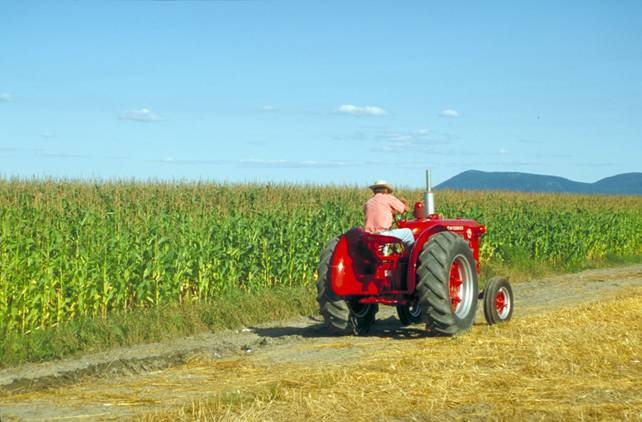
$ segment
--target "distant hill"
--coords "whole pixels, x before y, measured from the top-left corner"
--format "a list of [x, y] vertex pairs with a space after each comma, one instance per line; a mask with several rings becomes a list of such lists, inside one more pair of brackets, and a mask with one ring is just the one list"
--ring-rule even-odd
[[593, 183], [585, 183], [572, 181], [561, 177], [514, 172], [486, 172], [474, 170], [469, 170], [455, 176], [436, 186], [435, 189], [441, 190], [445, 189], [460, 190], [496, 190], [530, 192], [551, 192], [593, 194], [642, 195], [642, 173], [626, 173], [605, 178]]

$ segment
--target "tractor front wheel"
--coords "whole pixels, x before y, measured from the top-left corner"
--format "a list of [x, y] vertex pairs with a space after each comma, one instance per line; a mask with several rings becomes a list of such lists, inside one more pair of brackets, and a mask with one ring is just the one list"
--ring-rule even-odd
[[352, 331], [355, 335], [362, 335], [368, 332], [375, 319], [375, 315], [378, 310], [378, 304], [365, 304], [359, 303], [357, 299], [347, 300], [335, 294], [331, 286], [331, 274], [330, 267], [333, 253], [340, 238], [337, 237], [329, 242], [321, 253], [317, 271], [318, 276], [316, 284], [317, 290], [317, 301], [320, 307], [320, 312], [323, 317], [326, 326], [336, 331], [343, 333]]
[[488, 282], [483, 291], [484, 313], [487, 323], [491, 325], [502, 322], [506, 322], [511, 319], [513, 310], [513, 295], [511, 285], [505, 278], [499, 277], [493, 277]]
[[410, 303], [403, 305], [397, 305], [396, 308], [399, 319], [402, 325], [405, 326], [422, 322], [422, 309], [415, 300], [414, 303]]
[[358, 302], [356, 298], [349, 302], [351, 328], [355, 335], [362, 335], [367, 333], [372, 325], [375, 321], [375, 316], [378, 311], [378, 304], [363, 304]]
[[419, 306], [423, 312], [423, 318], [430, 332], [439, 335], [454, 335], [469, 328], [473, 323], [477, 307], [478, 286], [475, 262], [472, 251], [467, 242], [460, 236], [452, 232], [444, 231], [434, 235], [424, 244], [417, 263], [417, 295], [419, 299]]

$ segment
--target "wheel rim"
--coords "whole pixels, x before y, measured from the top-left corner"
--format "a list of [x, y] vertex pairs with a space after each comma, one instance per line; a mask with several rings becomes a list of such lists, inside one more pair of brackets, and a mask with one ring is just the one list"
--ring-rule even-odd
[[473, 289], [473, 278], [470, 266], [464, 255], [457, 255], [454, 260], [451, 266], [449, 284], [449, 290], [453, 312], [457, 317], [462, 318], [468, 315], [472, 303]]
[[509, 293], [505, 287], [501, 287], [497, 292], [495, 296], [495, 306], [496, 312], [500, 319], [505, 319], [509, 315], [511, 307], [511, 301]]
[[422, 314], [422, 308], [416, 304], [416, 303], [408, 307], [409, 314], [414, 318], [419, 318]]
[[358, 302], [353, 302], [350, 307], [355, 317], [359, 318], [363, 317], [367, 315], [370, 309], [371, 304], [362, 304]]

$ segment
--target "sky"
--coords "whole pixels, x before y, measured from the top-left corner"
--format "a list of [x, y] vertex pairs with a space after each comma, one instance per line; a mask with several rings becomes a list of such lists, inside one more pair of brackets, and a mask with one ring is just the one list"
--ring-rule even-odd
[[256, 0], [250, 1], [0, 0], [0, 178], [37, 178], [199, 181], [367, 186], [379, 178], [411, 189], [425, 186], [425, 170], [430, 170], [435, 185], [466, 170], [511, 171], [559, 176], [587, 183], [618, 174], [642, 170], [642, 1], [410, 1]]

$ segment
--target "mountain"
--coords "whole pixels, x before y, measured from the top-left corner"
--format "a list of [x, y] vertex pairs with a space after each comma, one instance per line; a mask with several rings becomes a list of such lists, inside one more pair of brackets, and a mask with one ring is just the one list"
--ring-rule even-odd
[[562, 177], [513, 172], [486, 172], [474, 170], [469, 170], [455, 176], [436, 186], [435, 189], [440, 190], [448, 189], [455, 190], [496, 190], [530, 192], [557, 192], [570, 193], [593, 194], [642, 195], [642, 173], [626, 173], [605, 178], [593, 183], [576, 182]]
[[642, 195], [642, 173], [626, 173], [602, 179], [592, 184], [598, 193], [623, 194], [623, 195], [632, 194]]

